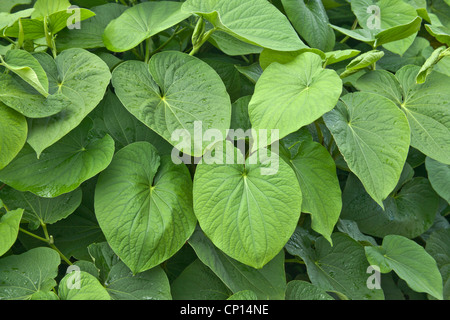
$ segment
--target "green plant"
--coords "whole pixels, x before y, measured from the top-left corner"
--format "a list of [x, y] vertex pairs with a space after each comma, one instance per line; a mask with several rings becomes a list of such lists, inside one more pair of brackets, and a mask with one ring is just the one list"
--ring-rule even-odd
[[450, 33], [450, 3], [446, 0], [325, 0], [188, 0], [184, 1], [92, 0], [0, 0], [0, 299], [245, 299], [450, 299], [450, 229], [448, 219], [450, 196]]

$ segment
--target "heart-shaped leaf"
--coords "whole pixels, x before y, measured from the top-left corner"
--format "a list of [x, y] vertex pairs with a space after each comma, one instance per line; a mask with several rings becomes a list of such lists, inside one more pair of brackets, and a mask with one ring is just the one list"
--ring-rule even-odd
[[107, 291], [97, 279], [92, 275], [86, 272], [82, 271], [74, 271], [67, 274], [60, 282], [58, 288], [58, 295], [61, 300], [109, 300], [111, 299]]
[[169, 258], [179, 250], [194, 231], [196, 220], [192, 210], [191, 178], [188, 169], [183, 165], [174, 165], [169, 156], [160, 158], [156, 149], [150, 144], [146, 142], [137, 142], [122, 149], [115, 156], [110, 166], [100, 176], [96, 187], [95, 198], [95, 212], [99, 223], [111, 247], [114, 251], [135, 274], [153, 268]]

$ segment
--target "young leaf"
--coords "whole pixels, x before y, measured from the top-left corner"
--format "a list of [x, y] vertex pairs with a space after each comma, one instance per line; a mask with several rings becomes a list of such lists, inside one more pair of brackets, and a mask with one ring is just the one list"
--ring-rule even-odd
[[60, 11], [67, 10], [67, 8], [71, 6], [70, 2], [67, 0], [37, 0], [35, 4], [34, 5], [34, 11], [32, 15], [33, 20], [34, 19], [42, 19], [56, 12]]
[[325, 123], [335, 139], [336, 143], [348, 166], [358, 177], [371, 197], [383, 208], [382, 202], [394, 189], [399, 179], [408, 154], [410, 139], [410, 130], [406, 118], [393, 102], [381, 96], [367, 93], [352, 93], [344, 96], [334, 110], [324, 115]]
[[231, 116], [231, 102], [225, 87], [219, 75], [207, 64], [199, 59], [180, 52], [163, 52], [153, 56], [150, 61], [150, 66], [144, 63], [135, 61], [127, 61], [116, 68], [113, 73], [113, 83], [118, 97], [130, 113], [173, 145], [179, 142], [172, 138], [174, 132], [180, 131], [189, 133], [190, 139], [181, 151], [196, 156], [201, 156], [210, 142], [204, 140], [202, 146], [195, 138], [195, 122], [200, 122], [202, 133], [209, 129], [220, 130], [225, 137], [225, 130], [229, 128]]
[[372, 50], [358, 56], [358, 57], [354, 59], [346, 66], [345, 71], [339, 77], [344, 78], [357, 72], [360, 70], [373, 65], [374, 64], [384, 56], [384, 52], [382, 51], [376, 50]]
[[40, 294], [49, 294], [50, 290], [56, 286], [55, 279], [58, 273], [58, 267], [61, 261], [58, 253], [52, 249], [44, 247], [33, 249], [19, 255], [13, 255], [0, 259], [0, 300], [29, 300]]
[[[122, 149], [115, 156], [110, 166], [100, 176], [96, 187], [95, 200], [95, 212], [100, 225], [111, 247], [116, 253], [135, 274], [155, 267], [175, 254], [183, 245], [193, 232], [197, 221], [192, 211], [192, 182], [188, 169], [183, 165], [174, 165], [169, 156], [160, 158], [156, 149], [150, 144], [146, 142], [137, 142]], [[130, 246], [135, 249], [129, 251]]]
[[25, 144], [28, 130], [26, 119], [19, 113], [7, 107], [2, 103], [0, 101], [0, 170], [9, 164], [17, 155]]
[[280, 51], [294, 51], [306, 47], [290, 24], [287, 18], [270, 3], [265, 0], [188, 0], [182, 6], [183, 11], [200, 15], [212, 23], [215, 29], [225, 32], [233, 36], [242, 41], [262, 47]]
[[[302, 200], [301, 191], [294, 172], [283, 160], [278, 159], [278, 155], [266, 150], [271, 155], [267, 157], [276, 157], [276, 160], [266, 161], [255, 153], [244, 162], [243, 158], [239, 159], [236, 164], [209, 164], [203, 163], [198, 165], [195, 173], [193, 194], [194, 198], [194, 211], [202, 229], [215, 245], [226, 254], [235, 259], [252, 267], [260, 269], [276, 256], [290, 237], [295, 228], [300, 214]], [[272, 161], [278, 163], [278, 170], [267, 168], [276, 164]], [[264, 170], [271, 170], [272, 175], [265, 175]]]
[[24, 210], [22, 209], [15, 209], [17, 210], [12, 210], [8, 212], [2, 216], [0, 216], [0, 256], [6, 253], [12, 246], [16, 241], [18, 234], [21, 220]]
[[443, 299], [443, 290], [442, 279], [435, 261], [425, 250], [425, 249], [413, 241], [401, 236], [389, 235], [383, 238], [382, 246], [378, 247], [365, 247], [366, 256], [370, 264], [379, 266], [381, 272], [386, 273], [394, 270], [401, 279], [405, 280], [411, 289], [418, 292], [426, 292], [438, 299]]
[[256, 84], [255, 92], [249, 105], [249, 113], [251, 122], [255, 130], [264, 129], [278, 129], [280, 139], [308, 124], [312, 123], [326, 113], [334, 108], [342, 91], [342, 83], [335, 71], [322, 68], [322, 59], [316, 54], [305, 52], [287, 64], [272, 63], [263, 73]]
[[434, 66], [442, 59], [447, 56], [450, 56], [450, 49], [447, 48], [446, 50], [444, 46], [435, 50], [431, 55], [425, 62], [419, 71], [416, 77], [416, 82], [417, 84], [421, 84], [425, 82], [427, 77], [432, 71]]
[[99, 139], [89, 136], [89, 132], [92, 126], [92, 122], [87, 118], [83, 123], [59, 142], [50, 148], [38, 159], [33, 149], [28, 144], [23, 148], [15, 159], [6, 167], [0, 171], [0, 180], [17, 190], [22, 191], [29, 191], [39, 196], [50, 198], [55, 197], [72, 191], [79, 187], [81, 183], [91, 178], [96, 175], [107, 167], [111, 161], [114, 151], [114, 140], [110, 137], [106, 135], [103, 139]]
[[106, 28], [103, 36], [103, 40], [108, 50], [116, 52], [123, 52], [132, 49], [138, 45], [143, 41], [171, 27], [188, 18], [192, 14], [181, 11], [182, 3], [169, 1], [160, 1], [156, 2], [143, 2], [128, 9], [116, 19], [112, 20]]

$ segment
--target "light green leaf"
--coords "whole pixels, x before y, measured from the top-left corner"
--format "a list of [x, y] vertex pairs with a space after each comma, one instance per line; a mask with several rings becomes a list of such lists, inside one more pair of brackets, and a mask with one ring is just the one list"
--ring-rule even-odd
[[258, 298], [256, 294], [253, 291], [249, 290], [244, 290], [236, 293], [229, 297], [227, 300], [238, 300], [242, 301], [249, 300], [258, 300]]
[[110, 300], [110, 297], [107, 291], [102, 285], [95, 277], [88, 273], [83, 271], [74, 271], [67, 274], [60, 282], [58, 288], [58, 295], [61, 300]]
[[21, 18], [25, 18], [30, 16], [33, 13], [34, 9], [32, 8], [30, 9], [22, 10], [11, 14], [6, 12], [0, 12], [0, 30], [3, 34], [4, 29], [11, 26], [18, 20]]
[[23, 208], [25, 211], [23, 216], [24, 220], [28, 222], [28, 228], [31, 230], [35, 230], [42, 224], [52, 224], [58, 221], [66, 218], [76, 210], [81, 205], [82, 193], [80, 189], [51, 199], [39, 197], [31, 193], [20, 192], [7, 186], [2, 191], [4, 202], [8, 207], [10, 209]]
[[58, 253], [52, 249], [44, 247], [33, 249], [19, 255], [13, 255], [0, 259], [0, 300], [28, 300], [32, 299], [33, 295], [40, 292], [47, 293], [58, 284], [54, 279], [58, 273], [58, 267], [60, 263], [60, 257]]
[[71, 6], [70, 2], [67, 0], [37, 0], [35, 4], [34, 5], [34, 9], [35, 9], [32, 15], [33, 20], [34, 19], [42, 19], [45, 17], [47, 17], [52, 14], [59, 11], [67, 10], [67, 8]]
[[225, 32], [219, 30], [215, 30], [217, 31], [213, 32], [208, 40], [209, 42], [229, 56], [236, 56], [252, 54], [259, 54], [264, 49], [260, 47], [255, 45], [253, 45], [248, 43], [240, 40]]
[[368, 261], [373, 265], [379, 266], [382, 273], [386, 273], [394, 270], [400, 278], [406, 281], [409, 287], [415, 291], [428, 293], [438, 299], [443, 299], [443, 291], [442, 278], [439, 272], [436, 262], [425, 250], [425, 249], [413, 241], [401, 236], [389, 235], [383, 238], [382, 246], [378, 247], [364, 247]]
[[445, 45], [441, 47], [437, 48], [425, 62], [419, 71], [416, 77], [416, 82], [417, 84], [421, 84], [425, 82], [427, 77], [432, 71], [434, 66], [442, 59], [447, 56], [450, 56], [450, 50], [448, 47], [446, 50]]
[[134, 275], [131, 271], [123, 262], [119, 262], [112, 267], [107, 280], [105, 283], [106, 289], [113, 300], [172, 300], [170, 289], [169, 281], [166, 274], [161, 267], [157, 266], [144, 272]]
[[321, 51], [322, 50], [311, 48], [306, 48], [295, 51], [278, 51], [267, 49], [265, 49], [261, 52], [259, 60], [261, 68], [264, 70], [271, 64], [275, 62], [282, 64], [287, 64], [297, 59], [299, 55], [300, 55], [306, 52], [314, 53], [322, 58], [322, 60], [326, 60], [326, 54]]
[[[163, 52], [153, 56], [150, 61], [150, 66], [142, 62], [132, 61], [125, 62], [116, 68], [113, 73], [113, 84], [117, 95], [129, 112], [181, 151], [196, 156], [201, 156], [210, 142], [204, 140], [202, 145], [194, 139], [195, 122], [202, 122], [202, 133], [209, 129], [219, 130], [225, 137], [225, 131], [229, 128], [231, 116], [231, 102], [225, 87], [219, 75], [207, 64], [199, 59], [180, 52]], [[176, 146], [179, 141], [172, 137], [176, 132], [189, 133], [190, 139]], [[132, 92], [128, 89], [133, 86]]]
[[20, 151], [25, 144], [28, 130], [26, 119], [19, 113], [7, 107], [2, 103], [0, 101], [0, 170], [2, 169], [12, 161]]
[[189, 265], [171, 285], [172, 294], [174, 300], [226, 300], [231, 294], [229, 290], [213, 272], [199, 260], [197, 259]]
[[251, 65], [247, 66], [243, 66], [235, 65], [236, 69], [242, 74], [248, 78], [253, 84], [256, 84], [263, 71], [259, 64], [259, 63], [256, 62]]
[[[50, 14], [47, 19], [48, 26], [48, 30], [53, 34], [55, 34], [67, 27], [71, 27], [71, 23], [81, 22], [85, 20], [95, 16], [95, 13], [87, 9], [82, 8], [78, 8], [72, 10], [72, 9], [60, 11]], [[78, 10], [77, 16], [75, 22], [74, 14], [74, 10]], [[84, 28], [84, 23], [83, 26]]]
[[[146, 142], [137, 142], [124, 148], [116, 154], [110, 166], [100, 176], [96, 187], [95, 200], [95, 212], [100, 225], [111, 247], [116, 253], [135, 274], [153, 268], [171, 257], [180, 249], [193, 232], [197, 221], [192, 211], [192, 182], [188, 169], [183, 165], [175, 165], [169, 156], [160, 158], [156, 149], [150, 144]], [[135, 249], [129, 251], [130, 246]]]
[[358, 56], [358, 57], [354, 59], [346, 66], [345, 71], [339, 77], [344, 78], [357, 72], [374, 64], [384, 56], [384, 52], [382, 51], [376, 50], [372, 50]]
[[89, 132], [92, 126], [92, 122], [86, 119], [83, 123], [59, 142], [50, 148], [37, 159], [35, 153], [31, 147], [27, 145], [23, 148], [15, 159], [6, 167], [0, 171], [0, 180], [17, 190], [22, 191], [29, 191], [39, 196], [48, 198], [55, 197], [74, 190], [83, 182], [96, 175], [107, 167], [111, 161], [114, 151], [114, 142], [111, 137], [105, 136], [102, 140], [89, 136]]
[[369, 266], [364, 251], [364, 246], [342, 233], [334, 233], [332, 236], [333, 247], [323, 236], [317, 239], [313, 248], [312, 242], [305, 230], [298, 227], [294, 234], [285, 247], [289, 253], [293, 255], [298, 256], [305, 262], [309, 278], [313, 284], [323, 290], [328, 291], [338, 292], [354, 300], [382, 300], [384, 297], [383, 291], [378, 289], [369, 289], [367, 286], [367, 280], [370, 275], [366, 273]]
[[7, 212], [7, 213], [0, 217], [0, 256], [6, 253], [12, 246], [16, 241], [18, 234], [21, 220], [24, 210], [22, 209], [12, 210]]
[[4, 61], [0, 55], [1, 64], [11, 71], [18, 75], [18, 76], [30, 85], [37, 91], [45, 97], [48, 97], [48, 79], [46, 74], [44, 70], [37, 60], [29, 53], [24, 50], [9, 50], [5, 56], [5, 60]]
[[450, 165], [443, 164], [437, 161], [427, 157], [425, 162], [426, 164], [426, 169], [428, 173], [428, 177], [433, 188], [439, 195], [449, 203], [450, 203]]
[[[194, 211], [204, 232], [218, 248], [231, 257], [254, 268], [261, 268], [276, 256], [290, 237], [295, 228], [301, 209], [301, 191], [294, 173], [290, 167], [274, 153], [267, 150], [260, 150], [260, 158], [256, 152], [245, 161], [239, 150], [228, 144], [226, 150], [234, 149], [238, 157], [232, 164], [223, 158], [218, 164], [209, 162], [198, 164], [194, 179]], [[216, 155], [220, 152], [215, 148]]]
[[286, 290], [286, 300], [334, 300], [326, 291], [310, 283], [305, 281], [295, 280], [288, 282]]
[[255, 45], [280, 51], [294, 51], [306, 47], [290, 24], [287, 18], [270, 3], [264, 0], [189, 0], [183, 4], [183, 11], [199, 15], [211, 22], [216, 29], [227, 33], [242, 41]]
[[342, 83], [335, 71], [322, 68], [322, 59], [316, 54], [306, 52], [297, 57], [294, 61], [286, 64], [273, 63], [267, 67], [256, 84], [255, 92], [249, 105], [249, 116], [254, 129], [278, 129], [280, 139], [308, 124], [312, 123], [326, 113], [334, 108], [342, 91]]
[[252, 96], [244, 96], [235, 101], [232, 105], [232, 115], [231, 124], [230, 128], [236, 130], [242, 129], [242, 130], [246, 131], [251, 128], [251, 125], [248, 113], [248, 106]]
[[379, 95], [367, 93], [352, 93], [344, 96], [334, 110], [324, 115], [325, 123], [332, 134], [340, 151], [349, 167], [358, 177], [371, 197], [383, 208], [382, 202], [394, 189], [399, 179], [408, 154], [410, 141], [410, 130], [406, 118], [393, 102]]
[[343, 50], [340, 50], [327, 52], [325, 53], [326, 57], [326, 64], [329, 65], [337, 63], [354, 57], [361, 53], [361, 51], [353, 49], [347, 49]]
[[382, 238], [387, 235], [392, 234], [400, 235], [411, 239], [420, 235], [430, 228], [433, 224], [438, 207], [439, 199], [431, 187], [430, 183], [423, 177], [400, 179], [399, 183], [394, 191], [383, 202], [384, 210], [366, 193], [361, 184], [356, 177], [352, 175], [347, 181], [346, 187], [343, 194], [343, 200], [344, 204], [342, 212], [342, 218], [355, 221], [358, 225], [360, 230], [365, 233], [374, 236]]
[[284, 253], [281, 252], [273, 259], [261, 269], [255, 269], [239, 262], [228, 256], [214, 246], [212, 242], [207, 238], [198, 227], [188, 242], [194, 249], [199, 259], [215, 273], [232, 292], [237, 293], [246, 290], [252, 290], [260, 300], [272, 299], [277, 300], [283, 300], [286, 283], [286, 278], [284, 268]]
[[[331, 241], [331, 235], [338, 220], [342, 208], [341, 191], [338, 178], [336, 172], [335, 162], [326, 149], [321, 144], [311, 141], [303, 141], [295, 151], [290, 149], [286, 161], [291, 166], [295, 172], [303, 195], [302, 212], [309, 213], [312, 215], [312, 228], [317, 232], [321, 234], [329, 241]], [[290, 142], [286, 147], [291, 148]]]
[[111, 21], [106, 28], [104, 33], [103, 40], [108, 50], [116, 52], [123, 52], [131, 49], [135, 47], [145, 40], [160, 32], [169, 28], [188, 18], [192, 14], [181, 11], [182, 3], [169, 1], [160, 1], [158, 2], [151, 2], [141, 3], [126, 10], [121, 16], [116, 19]]
[[318, 0], [314, 0], [306, 2], [302, 0], [281, 0], [282, 3], [288, 17], [296, 30], [309, 45], [314, 48], [317, 48], [325, 52], [333, 50], [335, 43], [335, 37], [333, 29], [328, 24], [328, 17], [322, 2]]
[[[450, 110], [449, 106], [450, 96], [450, 84], [449, 77], [439, 72], [432, 72], [428, 77], [426, 82], [422, 84], [416, 84], [416, 77], [421, 67], [409, 65], [402, 68], [396, 73], [395, 77], [387, 72], [380, 70], [374, 71], [365, 75], [358, 79], [356, 86], [359, 90], [378, 93], [387, 97], [395, 102], [405, 113], [408, 119], [411, 130], [411, 146], [417, 149], [431, 158], [436, 160], [445, 164], [450, 164]], [[390, 86], [386, 86], [386, 81], [389, 81]], [[377, 74], [376, 78], [371, 74]], [[386, 89], [379, 89], [384, 86]]]
[[31, 0], [0, 0], [0, 12], [5, 12], [9, 13], [14, 7], [18, 5], [29, 4], [31, 3]]
[[54, 61], [49, 55], [42, 53], [35, 56], [44, 68], [49, 79], [50, 91], [51, 94], [58, 92], [71, 102], [61, 113], [44, 119], [33, 119], [30, 123], [30, 132], [28, 138], [28, 142], [37, 153], [39, 155], [47, 148], [55, 143], [80, 124], [85, 117], [95, 108], [104, 96], [106, 89], [109, 84], [111, 76], [108, 66], [97, 56], [83, 49], [69, 49], [60, 53]]
[[119, 17], [124, 12], [127, 7], [116, 3], [107, 4], [92, 8], [92, 10], [95, 14], [95, 16], [87, 20], [83, 21], [81, 29], [65, 29], [59, 32], [56, 42], [57, 49], [61, 51], [70, 48], [81, 48], [88, 49], [105, 47], [103, 40], [103, 34], [109, 22]]

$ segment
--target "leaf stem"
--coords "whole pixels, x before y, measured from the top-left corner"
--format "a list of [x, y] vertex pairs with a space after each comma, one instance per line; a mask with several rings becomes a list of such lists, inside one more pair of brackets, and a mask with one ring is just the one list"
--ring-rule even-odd
[[316, 122], [314, 122], [314, 123], [318, 136], [319, 143], [323, 145], [324, 141], [323, 133], [322, 132], [318, 123]]
[[[356, 18], [351, 28], [351, 30], [355, 30], [357, 26], [358, 22], [358, 21]], [[345, 36], [340, 42], [340, 43], [344, 43], [350, 38], [349, 36]]]
[[295, 259], [285, 259], [285, 262], [288, 263], [297, 263], [303, 265], [305, 265], [305, 262], [299, 259], [293, 258]]
[[19, 228], [20, 231], [32, 237], [44, 242], [48, 243], [47, 239], [41, 237], [22, 228]]
[[149, 62], [150, 58], [150, 54], [151, 40], [152, 42], [151, 38], [149, 38], [146, 40], [145, 53], [145, 58], [144, 62], [147, 63]]
[[174, 37], [183, 31], [187, 29], [186, 27], [185, 27], [178, 31], [179, 27], [180, 26], [177, 26], [172, 35], [161, 45], [150, 54], [150, 56], [152, 56], [160, 51], [164, 48], [172, 41]]

